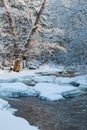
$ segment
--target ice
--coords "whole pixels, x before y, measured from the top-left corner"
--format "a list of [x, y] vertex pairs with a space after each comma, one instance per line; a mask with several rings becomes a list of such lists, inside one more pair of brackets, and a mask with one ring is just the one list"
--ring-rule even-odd
[[48, 83], [40, 83], [36, 84], [36, 86], [34, 88], [35, 91], [39, 93], [39, 97], [42, 99], [46, 99], [54, 101], [55, 100], [57, 100], [64, 99], [62, 95], [62, 93], [67, 92], [69, 92], [70, 90], [70, 92], [77, 89], [77, 88], [74, 87], [69, 85], [69, 86], [64, 85], [66, 86], [60, 86], [56, 84]]
[[75, 78], [63, 77], [56, 77], [55, 80], [56, 83], [68, 84], [73, 81], [75, 81]]
[[67, 77], [59, 77], [55, 78], [55, 83], [58, 84], [62, 84], [60, 85], [67, 84], [71, 84], [73, 82], [77, 83], [81, 86], [79, 87], [87, 87], [87, 75], [79, 75], [81, 76], [76, 76], [71, 78]]
[[77, 79], [77, 83], [78, 83], [82, 86], [86, 86], [87, 88], [87, 75], [80, 75], [82, 76], [78, 76]]
[[7, 101], [6, 101], [2, 99], [0, 99], [0, 110], [7, 110], [11, 107], [10, 106]]
[[10, 104], [6, 101], [0, 98], [0, 110], [4, 110], [9, 111], [12, 113], [13, 113], [18, 110], [15, 109], [10, 107]]
[[36, 95], [37, 93], [33, 91], [34, 90], [30, 87], [22, 83], [18, 82], [13, 82], [15, 83], [0, 83], [0, 97], [19, 97], [32, 95]]
[[[62, 94], [66, 92], [70, 93], [75, 95], [73, 91], [74, 90], [78, 90], [76, 89], [83, 91], [82, 88], [87, 88], [87, 75], [83, 75], [72, 77], [58, 77], [50, 75], [50, 74], [54, 74], [61, 71], [65, 71], [63, 66], [59, 67], [57, 67], [53, 68], [53, 66], [45, 65], [43, 67], [42, 65], [39, 69], [33, 70], [29, 70], [25, 69], [18, 73], [14, 72], [0, 71], [0, 96], [3, 97], [14, 97], [33, 96], [37, 96], [37, 98], [39, 94], [39, 98], [49, 100], [58, 100], [63, 99]], [[80, 85], [78, 87], [73, 85], [73, 83], [76, 83]], [[48, 76], [44, 75], [41, 74], [48, 74]], [[79, 90], [78, 93], [80, 92]], [[28, 85], [32, 85], [30, 86]], [[33, 85], [33, 88], [32, 86]]]
[[48, 82], [48, 83], [52, 82], [50, 83], [54, 82], [55, 78], [54, 76], [35, 76], [31, 78], [32, 80], [33, 81], [38, 83], [39, 81], [39, 83], [42, 82]]
[[[49, 82], [51, 83], [48, 82], [47, 84], [48, 79], [47, 77], [46, 81], [46, 83], [44, 78], [43, 82], [44, 81], [45, 82], [40, 83], [38, 83], [33, 87], [29, 87], [31, 86], [26, 85], [23, 83], [18, 82], [10, 83], [0, 83], [0, 96], [3, 97], [16, 97], [31, 96], [38, 96], [39, 94], [39, 98], [44, 99], [50, 100], [54, 101], [52, 100], [56, 100], [65, 99], [62, 97], [62, 93], [74, 90], [78, 89], [77, 88], [70, 85], [60, 85], [53, 83]], [[43, 81], [41, 80], [39, 80], [41, 81]]]
[[59, 66], [56, 68], [57, 67], [53, 68], [52, 66], [46, 65], [44, 65], [39, 68], [40, 69], [35, 70], [31, 70], [25, 69], [18, 73], [14, 72], [10, 72], [10, 73], [6, 71], [2, 70], [4, 71], [0, 70], [0, 83], [4, 83], [19, 82], [24, 82], [24, 83], [28, 82], [32, 82], [32, 80], [35, 82], [54, 82], [55, 78], [55, 76], [41, 76], [36, 73], [41, 73], [39, 72], [44, 73], [42, 72], [49, 74], [58, 72], [63, 71], [64, 67], [62, 65], [61, 67]]

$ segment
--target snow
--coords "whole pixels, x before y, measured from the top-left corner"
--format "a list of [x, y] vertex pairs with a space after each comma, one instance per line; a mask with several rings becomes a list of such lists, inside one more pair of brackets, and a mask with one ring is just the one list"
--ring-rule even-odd
[[40, 82], [48, 82], [49, 83], [54, 82], [55, 78], [54, 76], [35, 76], [31, 78], [32, 80], [33, 81], [37, 83]]
[[56, 78], [55, 79], [55, 83], [60, 84], [69, 84], [71, 82], [76, 81], [76, 78], [63, 77], [58, 77]]
[[13, 82], [15, 83], [0, 83], [0, 97], [19, 97], [33, 95], [35, 94], [36, 96], [36, 94], [31, 87], [28, 86], [23, 83], [17, 82]]
[[[72, 77], [56, 77], [55, 74], [56, 73], [63, 71], [65, 71], [64, 68], [65, 67], [54, 67], [46, 65], [45, 66], [41, 66], [39, 69], [33, 70], [29, 70], [25, 69], [18, 73], [14, 72], [10, 72], [10, 73], [5, 70], [4, 71], [0, 70], [0, 97], [12, 97], [17, 98], [15, 97], [31, 96], [35, 96], [43, 100], [55, 101], [56, 100], [63, 100], [69, 97], [81, 96], [81, 95], [85, 93], [86, 89], [83, 88], [87, 88], [87, 75], [83, 75]], [[16, 110], [11, 108], [8, 102], [2, 99], [0, 99], [0, 129], [3, 130], [13, 130], [18, 129], [25, 130], [23, 129], [30, 130], [38, 130], [38, 128], [30, 125], [26, 120], [19, 117], [15, 117], [13, 114]], [[77, 87], [75, 86], [73, 86], [72, 82], [81, 84]], [[53, 76], [50, 74], [54, 74]], [[29, 85], [30, 83], [31, 85], [31, 86]], [[33, 88], [32, 86], [33, 83]]]
[[[64, 99], [62, 95], [62, 93], [72, 91], [77, 89], [77, 88], [67, 84], [60, 85], [53, 83], [51, 83], [47, 82], [47, 78], [49, 81], [49, 77], [48, 79], [47, 77], [46, 82], [46, 84], [44, 79], [44, 82], [36, 83], [37, 84], [33, 87], [29, 87], [31, 86], [25, 85], [25, 84], [20, 82], [6, 83], [0, 83], [0, 97], [16, 97], [31, 96], [37, 96], [42, 99], [53, 100], [51, 101], [57, 100]], [[39, 76], [38, 79], [39, 81]], [[40, 79], [41, 81], [41, 76]], [[43, 80], [43, 77], [42, 78]]]
[[7, 101], [6, 101], [2, 99], [0, 99], [0, 130], [17, 130], [15, 129], [19, 130], [17, 129], [24, 130], [40, 130], [36, 127], [32, 126], [24, 119], [19, 117], [15, 117], [12, 113], [10, 106]]
[[[52, 101], [57, 100], [64, 99], [63, 94], [64, 93], [68, 92], [68, 93], [74, 90], [76, 93], [77, 89], [80, 90], [83, 88], [87, 88], [87, 75], [82, 75], [74, 77], [56, 77], [55, 75], [53, 76], [46, 76], [46, 74], [54, 74], [63, 71], [65, 71], [63, 66], [58, 66], [58, 67], [46, 65], [44, 65], [45, 66], [41, 66], [39, 69], [33, 70], [29, 70], [25, 69], [18, 73], [12, 72], [2, 71], [1, 69], [0, 74], [0, 97], [16, 97], [31, 96], [35, 96], [41, 98], [41, 99], [52, 100]], [[80, 86], [78, 87], [70, 85], [72, 84], [70, 83], [75, 82], [80, 84]], [[33, 87], [29, 86], [29, 84], [33, 85]], [[45, 74], [45, 76], [42, 76], [42, 74]]]
[[15, 109], [10, 107], [10, 104], [6, 101], [0, 98], [0, 110], [4, 110], [9, 111], [13, 114], [18, 110]]
[[10, 108], [10, 106], [7, 101], [6, 101], [2, 99], [0, 99], [0, 110], [9, 110]]
[[16, 117], [9, 112], [8, 111], [4, 111], [0, 110], [0, 129], [3, 130], [38, 130], [36, 127], [32, 126], [29, 124], [28, 123], [25, 119], [18, 117]]
[[85, 87], [87, 87], [87, 75], [82, 75], [77, 77], [76, 76], [77, 82], [78, 83], [82, 86]]
[[60, 66], [51, 65], [50, 63], [50, 65], [46, 64], [41, 66], [40, 65], [40, 70], [38, 71], [45, 72], [59, 72], [64, 70], [64, 66], [60, 65], [62, 66], [58, 65]]
[[64, 99], [62, 95], [62, 93], [72, 91], [78, 89], [72, 86], [60, 86], [56, 84], [48, 83], [39, 83], [35, 85], [37, 86], [33, 87], [35, 88], [33, 89], [37, 92], [39, 92], [39, 97], [40, 95], [41, 99], [46, 99], [54, 101], [57, 100]]

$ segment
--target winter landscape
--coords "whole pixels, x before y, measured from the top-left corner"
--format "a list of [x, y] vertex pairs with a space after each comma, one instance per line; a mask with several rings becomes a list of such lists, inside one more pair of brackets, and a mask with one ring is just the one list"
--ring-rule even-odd
[[14, 102], [16, 100], [21, 100], [21, 97], [35, 97], [43, 101], [48, 102], [53, 102], [58, 101], [63, 102], [61, 101], [69, 99], [84, 95], [87, 93], [87, 75], [78, 75], [78, 73], [76, 73], [77, 76], [72, 77], [62, 77], [58, 75], [58, 76], [55, 74], [60, 74], [60, 72], [62, 72], [66, 74], [66, 76], [67, 76], [67, 71], [66, 73], [63, 66], [56, 67], [54, 69], [53, 67], [48, 65], [43, 65], [45, 66], [41, 66], [39, 69], [33, 70], [29, 70], [25, 69], [18, 73], [16, 72], [9, 72], [6, 70], [3, 71], [2, 69], [0, 72], [0, 107], [0, 128], [4, 130], [8, 129], [8, 130], [12, 128], [12, 129], [16, 129], [37, 130], [40, 128], [36, 128], [33, 126], [29, 126], [28, 122], [21, 118], [17, 117], [16, 118], [13, 114], [17, 111], [15, 108], [11, 108], [10, 104], [5, 100], [7, 99], [8, 101], [11, 97], [12, 102]]
[[23, 0], [1, 0], [0, 3], [0, 130], [87, 130], [87, 67], [87, 0]]

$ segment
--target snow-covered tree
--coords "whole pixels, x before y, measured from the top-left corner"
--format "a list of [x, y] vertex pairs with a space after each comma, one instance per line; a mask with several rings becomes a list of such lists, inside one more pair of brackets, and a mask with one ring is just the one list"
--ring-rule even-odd
[[[6, 58], [8, 58], [11, 63], [11, 60], [14, 60], [15, 64], [14, 63], [14, 68], [13, 70], [17, 72], [19, 72], [21, 67], [21, 62], [24, 61], [22, 60], [26, 58], [28, 49], [30, 48], [33, 36], [37, 29], [39, 25], [38, 26], [40, 18], [40, 17], [44, 8], [46, 0], [42, 0], [41, 3], [39, 1], [40, 8], [39, 6], [37, 10], [34, 4], [35, 1], [29, 1], [31, 2], [27, 5], [31, 5], [29, 6], [31, 7], [29, 8], [25, 3], [24, 1], [13, 1], [13, 4], [11, 5], [9, 3], [9, 1], [4, 0], [0, 0], [2, 1], [2, 5], [4, 6], [4, 14], [7, 19], [7, 21], [10, 27], [10, 33], [12, 38], [12, 42], [9, 46], [9, 44], [6, 45], [6, 49], [4, 50], [8, 50], [10, 47], [10, 49], [12, 52], [10, 56], [8, 57], [5, 51]], [[10, 6], [12, 6], [15, 8], [19, 8], [20, 6], [20, 8], [24, 7], [25, 8], [26, 6], [27, 10], [26, 8], [26, 14], [24, 15], [29, 15], [29, 20], [28, 18], [29, 25], [31, 25], [29, 32], [27, 30], [27, 39], [26, 42], [25, 40], [23, 44], [21, 43], [18, 44], [17, 42], [17, 38], [18, 32], [17, 31], [20, 31], [20, 27], [19, 30], [15, 29], [18, 28], [15, 24], [16, 24], [13, 17], [12, 16], [14, 15], [10, 15], [14, 12], [15, 15], [14, 9], [12, 10], [11, 11]], [[29, 12], [32, 10], [30, 9], [31, 8], [33, 8], [33, 13], [35, 13], [35, 16], [32, 17], [32, 12]], [[25, 29], [24, 31], [22, 30], [23, 33], [25, 33], [26, 31]], [[37, 4], [39, 3], [37, 2], [36, 2]], [[21, 3], [22, 5], [22, 6], [20, 5]], [[22, 33], [21, 35], [23, 35]], [[21, 14], [21, 11], [20, 12]]]

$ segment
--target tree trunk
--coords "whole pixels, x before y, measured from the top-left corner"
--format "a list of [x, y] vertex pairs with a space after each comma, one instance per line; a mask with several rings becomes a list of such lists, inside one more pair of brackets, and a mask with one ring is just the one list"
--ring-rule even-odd
[[44, 8], [46, 0], [43, 0], [39, 11], [37, 14], [34, 24], [31, 30], [28, 38], [27, 43], [25, 43], [24, 47], [25, 49], [20, 52], [19, 57], [21, 57], [22, 60], [17, 60], [15, 63], [13, 71], [18, 72], [21, 70], [21, 66], [24, 55], [25, 56], [28, 49], [32, 40], [32, 38], [37, 29], [37, 25], [40, 19], [40, 17]]
[[11, 59], [14, 57], [15, 57], [16, 54], [18, 54], [18, 49], [16, 41], [17, 34], [16, 34], [14, 22], [11, 15], [9, 10], [9, 6], [7, 5], [6, 0], [1, 0], [3, 4], [3, 6], [4, 6], [6, 10], [5, 15], [6, 15], [8, 19], [8, 24], [9, 22], [11, 32], [10, 33], [12, 34], [13, 38], [13, 53]]
[[22, 59], [17, 59], [15, 62], [14, 66], [13, 71], [18, 72], [22, 69]]
[[30, 32], [28, 38], [27, 42], [24, 44], [24, 49], [19, 52], [18, 53], [18, 48], [16, 47], [18, 47], [16, 43], [16, 33], [15, 29], [14, 22], [10, 13], [7, 5], [5, 0], [2, 0], [2, 2], [6, 10], [6, 14], [8, 18], [8, 20], [11, 30], [12, 36], [13, 34], [13, 42], [14, 40], [13, 49], [13, 53], [12, 57], [16, 56], [14, 55], [17, 54], [19, 59], [16, 60], [14, 66], [13, 71], [18, 72], [21, 70], [22, 66], [23, 58], [26, 54], [30, 45], [30, 44], [32, 40], [32, 38], [38, 27], [38, 22], [40, 21], [40, 17], [44, 8], [46, 0], [42, 0], [42, 3], [40, 9], [37, 13], [37, 14], [33, 27], [32, 27]]

